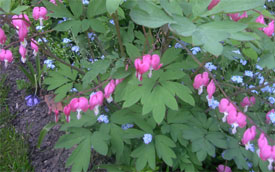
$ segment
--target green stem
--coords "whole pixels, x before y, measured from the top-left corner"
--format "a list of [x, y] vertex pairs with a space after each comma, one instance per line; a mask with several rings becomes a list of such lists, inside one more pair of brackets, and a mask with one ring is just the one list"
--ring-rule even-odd
[[120, 28], [118, 19], [117, 14], [117, 10], [116, 13], [112, 15], [113, 19], [115, 23], [116, 33], [117, 31], [118, 40], [120, 48], [121, 55], [122, 57], [126, 57], [125, 51], [123, 45], [120, 32]]

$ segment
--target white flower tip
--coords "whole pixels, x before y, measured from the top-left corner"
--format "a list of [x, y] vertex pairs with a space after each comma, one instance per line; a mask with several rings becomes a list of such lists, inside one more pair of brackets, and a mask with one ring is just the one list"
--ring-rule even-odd
[[107, 99], [107, 102], [110, 103], [113, 101], [112, 95], [111, 97], [110, 95]]
[[21, 62], [24, 63], [26, 62], [26, 58], [22, 57], [21, 58]]

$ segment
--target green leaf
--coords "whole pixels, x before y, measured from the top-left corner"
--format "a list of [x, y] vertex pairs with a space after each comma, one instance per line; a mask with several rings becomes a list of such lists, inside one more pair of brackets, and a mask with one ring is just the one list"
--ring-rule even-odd
[[179, 49], [174, 48], [170, 48], [168, 49], [164, 52], [164, 53], [161, 58], [161, 62], [165, 65], [169, 64], [174, 61], [176, 61], [179, 57], [181, 50]]
[[140, 138], [143, 137], [144, 133], [145, 135], [145, 132], [137, 129], [135, 129], [129, 128], [131, 129], [127, 129], [124, 133], [123, 138], [126, 139]]
[[249, 58], [250, 58], [255, 61], [257, 61], [258, 55], [256, 51], [252, 48], [243, 48], [242, 51], [246, 57], [247, 56]]
[[230, 38], [241, 41], [251, 41], [257, 39], [257, 35], [253, 34], [255, 33], [247, 32], [237, 32], [235, 33], [231, 33], [231, 34]]
[[134, 61], [136, 58], [141, 56], [140, 50], [134, 45], [130, 43], [125, 43], [127, 44], [124, 44], [126, 48], [126, 51], [130, 58], [130, 59]]
[[66, 31], [72, 28], [72, 26], [76, 24], [76, 20], [68, 20], [70, 21], [65, 21], [59, 24], [55, 27], [53, 29], [57, 31]]
[[167, 90], [163, 87], [160, 86], [159, 88], [160, 88], [161, 95], [160, 93], [159, 98], [163, 100], [166, 106], [167, 106], [171, 109], [174, 110], [178, 110], [178, 105], [176, 100], [174, 96], [175, 95], [173, 95]]
[[183, 14], [182, 9], [176, 0], [160, 0], [161, 7], [165, 9], [164, 10], [171, 16], [174, 14], [176, 14], [182, 16]]
[[226, 149], [228, 148], [227, 144], [228, 144], [225, 137], [220, 133], [218, 132], [209, 132], [206, 136], [207, 139], [213, 144], [217, 147], [221, 148]]
[[131, 155], [132, 157], [137, 158], [136, 163], [136, 169], [139, 171], [143, 169], [146, 165], [148, 161], [149, 166], [154, 170], [156, 168], [155, 164], [156, 162], [155, 153], [155, 149], [153, 144], [151, 143], [147, 144], [149, 145], [145, 145], [143, 144], [132, 152]]
[[90, 137], [91, 136], [91, 132], [87, 129], [83, 128], [74, 128], [75, 130], [69, 134], [62, 135], [58, 140], [56, 144], [55, 143], [55, 148], [64, 148], [68, 149], [72, 147], [77, 144], [78, 144], [83, 140]]
[[95, 32], [104, 33], [106, 32], [106, 29], [103, 23], [101, 23], [103, 22], [97, 19], [89, 19], [88, 21], [89, 25]]
[[94, 16], [102, 14], [106, 12], [106, 0], [90, 0], [90, 2], [88, 6], [87, 14], [88, 18], [93, 18]]
[[91, 142], [93, 146], [93, 147], [99, 154], [103, 155], [107, 155], [108, 150], [108, 146], [106, 142], [108, 139], [109, 141], [109, 136], [101, 132], [96, 131], [96, 132], [93, 133], [91, 137]]
[[247, 26], [247, 25], [242, 23], [231, 21], [213, 21], [215, 22], [211, 22], [201, 25], [200, 24], [200, 28], [207, 30], [215, 31], [220, 32], [220, 31], [225, 32], [233, 33], [238, 32], [244, 30]]
[[208, 11], [204, 14], [201, 16], [207, 16], [215, 14], [222, 12], [227, 13], [234, 13], [242, 11], [247, 11], [251, 9], [255, 9], [257, 7], [261, 7], [264, 5], [265, 1], [266, 0], [241, 0], [243, 1], [237, 0], [222, 0], [224, 1], [220, 1], [212, 10]]
[[83, 9], [83, 4], [79, 1], [81, 0], [69, 0], [69, 4], [70, 8], [72, 11], [75, 17], [78, 18], [82, 15]]
[[5, 12], [9, 13], [7, 12], [10, 12], [11, 4], [11, 0], [0, 0], [0, 8], [2, 8]]
[[120, 126], [119, 128], [118, 126], [113, 124], [112, 127], [111, 134], [110, 132], [111, 138], [112, 148], [114, 153], [116, 153], [116, 157], [118, 157], [117, 160], [119, 160], [122, 155], [124, 148], [124, 144], [122, 139], [123, 133], [123, 131]]
[[161, 8], [153, 3], [153, 2], [141, 0], [142, 1], [138, 1], [138, 5], [131, 9], [130, 14], [130, 16], [134, 22], [140, 25], [143, 25], [150, 28], [156, 28], [161, 26], [165, 24], [173, 22], [171, 18], [168, 16], [167, 16], [165, 12], [161, 10]]
[[23, 5], [21, 6], [17, 6], [13, 11], [12, 9], [12, 13], [17, 14], [21, 14], [23, 10], [24, 12], [26, 10], [30, 7], [29, 6], [25, 6]]
[[112, 78], [116, 79], [120, 79], [125, 78], [131, 74], [131, 71], [130, 70], [126, 71], [125, 72], [125, 67], [120, 67], [122, 68], [119, 68], [113, 73]]
[[191, 126], [187, 128], [183, 131], [183, 136], [185, 139], [192, 140], [199, 139], [197, 138], [202, 138], [204, 136], [204, 132], [200, 129], [196, 127], [191, 127]]
[[153, 108], [153, 117], [155, 121], [159, 124], [162, 122], [165, 116], [165, 110], [166, 110], [165, 106], [162, 101], [162, 100], [157, 99]]
[[72, 89], [73, 85], [73, 83], [68, 83], [58, 88], [55, 92], [56, 96], [55, 98], [55, 102], [59, 102], [64, 98], [66, 97], [67, 93], [68, 92]]
[[50, 122], [52, 123], [49, 123], [43, 127], [41, 131], [40, 132], [37, 143], [37, 148], [39, 149], [44, 138], [51, 128], [55, 126], [56, 124], [54, 122]]
[[106, 0], [106, 8], [109, 14], [111, 14], [116, 13], [114, 12], [118, 9], [120, 2], [121, 4], [121, 0]]
[[51, 75], [44, 80], [44, 84], [46, 84], [50, 86], [46, 89], [49, 90], [53, 90], [65, 84], [66, 82], [67, 84], [70, 80], [64, 77], [64, 76], [57, 73], [51, 73]]
[[177, 16], [175, 15], [173, 16], [175, 23], [171, 23], [169, 26], [169, 29], [173, 32], [174, 32], [179, 35], [181, 36], [185, 36], [186, 37], [190, 36], [194, 33], [196, 29], [196, 25], [194, 25], [188, 18], [181, 16]]
[[274, 69], [275, 67], [275, 63], [274, 54], [270, 53], [264, 53], [261, 57], [259, 62], [258, 63], [260, 66], [264, 68], [265, 67], [267, 67], [269, 69]]
[[204, 161], [207, 155], [207, 152], [203, 149], [202, 149], [196, 153], [197, 155], [198, 160], [200, 161]]
[[212, 0], [203, 0], [205, 1], [197, 0], [193, 0], [191, 1], [192, 7], [192, 11], [194, 16], [198, 16], [202, 14], [204, 12], [206, 12], [207, 8], [211, 1]]
[[86, 139], [81, 142], [76, 149], [72, 152], [71, 156], [67, 159], [66, 166], [67, 167], [72, 165], [72, 171], [87, 171], [89, 166], [91, 154], [91, 141], [90, 137], [86, 137]]
[[65, 6], [64, 4], [59, 2], [60, 1], [55, 2], [58, 4], [56, 5], [55, 5], [48, 1], [44, 0], [43, 3], [46, 7], [48, 11], [52, 11], [52, 12], [47, 14], [47, 16], [58, 18], [69, 17], [67, 18], [72, 18], [74, 17], [71, 13]]
[[110, 66], [111, 62], [110, 60], [99, 60], [101, 61], [96, 61], [91, 67], [92, 69], [85, 74], [83, 78], [83, 87], [86, 88], [87, 88], [88, 84], [92, 81], [100, 74], [101, 74], [105, 73], [109, 66]]
[[176, 146], [174, 142], [168, 137], [164, 135], [157, 135], [155, 138], [155, 145], [157, 152], [159, 158], [163, 159], [166, 164], [170, 166], [174, 165], [173, 164], [173, 158], [176, 158], [176, 154], [174, 152], [171, 148], [175, 147]]

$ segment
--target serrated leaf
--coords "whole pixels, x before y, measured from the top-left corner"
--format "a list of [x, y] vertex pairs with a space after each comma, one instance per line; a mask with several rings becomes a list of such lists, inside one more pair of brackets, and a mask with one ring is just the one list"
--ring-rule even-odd
[[170, 24], [169, 25], [169, 29], [173, 32], [174, 32], [179, 35], [182, 36], [186, 37], [190, 36], [194, 33], [196, 29], [196, 25], [193, 24], [188, 18], [181, 16], [174, 15], [173, 18], [175, 22]]
[[52, 11], [52, 12], [47, 14], [47, 16], [58, 18], [68, 17], [69, 18], [73, 18], [73, 16], [70, 11], [66, 8], [64, 4], [59, 2], [60, 1], [55, 2], [58, 4], [56, 5], [55, 5], [52, 3], [48, 1], [44, 0], [43, 3], [46, 7], [48, 11]]
[[89, 19], [88, 21], [89, 25], [95, 32], [103, 33], [107, 32], [106, 31], [105, 25], [102, 23], [103, 22], [97, 19]]
[[23, 10], [24, 12], [26, 10], [30, 7], [29, 6], [25, 6], [23, 5], [21, 6], [17, 6], [13, 11], [12, 9], [12, 13], [17, 14], [21, 14]]
[[131, 74], [131, 71], [129, 70], [125, 71], [125, 67], [121, 67], [119, 68], [113, 73], [112, 78], [116, 79], [120, 79], [125, 78]]
[[55, 102], [59, 102], [64, 98], [66, 97], [67, 93], [68, 92], [72, 89], [73, 85], [73, 83], [68, 83], [58, 88], [55, 92], [56, 96], [55, 98]]
[[134, 61], [136, 58], [141, 56], [140, 50], [134, 45], [130, 43], [125, 43], [127, 44], [124, 44], [126, 48], [126, 51], [130, 58], [131, 59]]
[[91, 153], [91, 141], [90, 137], [86, 137], [86, 139], [81, 142], [73, 152], [69, 158], [68, 159], [66, 163], [66, 167], [72, 165], [72, 171], [87, 171], [89, 166]]
[[177, 60], [181, 51], [180, 49], [170, 48], [168, 49], [164, 52], [164, 53], [161, 58], [161, 62], [165, 65], [169, 64], [174, 61]]
[[175, 143], [169, 138], [167, 136], [161, 135], [157, 135], [155, 138], [155, 145], [157, 152], [159, 158], [163, 159], [166, 164], [170, 166], [174, 165], [173, 164], [173, 158], [176, 158], [176, 154], [174, 152], [171, 148], [175, 147]]
[[81, 16], [83, 11], [83, 5], [80, 0], [76, 1], [78, 0], [69, 0], [69, 4], [70, 8], [72, 11], [75, 17], [77, 18]]
[[182, 16], [183, 14], [182, 9], [179, 4], [176, 0], [160, 0], [160, 3], [161, 5], [167, 13], [171, 16], [174, 14], [180, 15]]
[[109, 138], [109, 136], [101, 132], [96, 131], [96, 132], [93, 133], [91, 137], [91, 142], [93, 146], [93, 147], [99, 154], [103, 155], [107, 155], [108, 150], [108, 146], [106, 142]]

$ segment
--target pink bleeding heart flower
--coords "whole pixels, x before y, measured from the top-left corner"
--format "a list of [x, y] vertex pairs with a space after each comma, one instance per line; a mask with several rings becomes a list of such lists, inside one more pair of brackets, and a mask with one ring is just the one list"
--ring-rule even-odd
[[121, 79], [116, 79], [115, 81], [115, 85], [117, 85], [121, 83], [124, 79], [123, 78]]
[[4, 30], [1, 28], [0, 29], [0, 44], [5, 44], [7, 38], [6, 37]]
[[138, 58], [138, 59], [135, 60], [134, 65], [135, 63], [136, 73], [136, 77], [140, 80], [138, 81], [142, 81], [142, 75], [150, 69], [150, 62], [147, 60], [145, 60], [145, 61]]
[[267, 27], [263, 28], [264, 33], [268, 36], [271, 37], [273, 35], [274, 31], [274, 20], [272, 20], [268, 25]]
[[63, 112], [64, 113], [66, 117], [66, 120], [69, 124], [70, 120], [70, 116], [71, 108], [69, 103], [68, 105], [64, 107]]
[[[259, 15], [261, 16], [257, 17], [256, 22], [261, 24], [265, 24], [264, 17], [263, 15]], [[263, 30], [263, 28], [258, 28], [259, 30]]]
[[59, 111], [56, 109], [54, 113], [55, 113], [55, 122], [57, 123], [59, 119]]
[[203, 91], [203, 87], [208, 85], [209, 79], [208, 74], [207, 72], [203, 72], [203, 74], [197, 74], [194, 79], [193, 87], [196, 89], [198, 89], [198, 94], [200, 95]]
[[21, 56], [21, 62], [24, 63], [26, 62], [26, 57], [27, 51], [25, 47], [21, 45], [20, 44], [19, 51], [19, 52]]
[[245, 116], [242, 112], [238, 112], [237, 117], [237, 122], [240, 128], [244, 128], [246, 125], [247, 124], [246, 119], [246, 114]]
[[10, 50], [6, 50], [2, 49], [0, 53], [0, 60], [5, 62], [5, 68], [7, 68], [9, 62], [10, 64], [13, 60], [13, 56], [11, 51]]
[[[260, 148], [260, 158], [264, 161], [271, 159], [272, 159], [272, 147], [269, 145], [267, 144], [263, 146]], [[270, 171], [272, 168], [272, 164], [273, 163], [269, 164], [268, 168], [269, 168]], [[271, 168], [270, 170], [270, 166], [271, 164]]]
[[18, 29], [24, 25], [28, 28], [29, 26], [30, 28], [30, 23], [29, 23], [30, 21], [27, 15], [25, 13], [24, 15], [20, 14], [21, 15], [14, 15], [12, 18], [12, 25], [16, 28]]
[[152, 56], [149, 54], [145, 54], [147, 55], [144, 55], [142, 60], [147, 63], [149, 64], [150, 68], [149, 67], [149, 72], [148, 77], [151, 78], [152, 76], [152, 72], [153, 70], [157, 70], [163, 65], [161, 64], [160, 63], [160, 58], [158, 54], [153, 54]]
[[231, 168], [227, 166], [222, 165], [221, 163], [217, 168], [216, 168], [218, 172], [232, 172]]
[[247, 18], [248, 16], [246, 10], [240, 17], [240, 13], [236, 13], [226, 14], [231, 17], [231, 19], [237, 22], [238, 21], [243, 18]]
[[107, 100], [108, 103], [111, 103], [113, 100], [112, 96], [111, 96], [114, 91], [116, 86], [114, 80], [111, 80], [106, 86], [104, 89], [104, 94], [105, 92], [104, 96]]
[[258, 141], [258, 146], [260, 149], [266, 145], [268, 145], [268, 141], [267, 138], [266, 138], [264, 133], [261, 133], [259, 137], [257, 143]]
[[[56, 0], [51, 0], [49, 1], [55, 5], [57, 5], [56, 2]], [[59, 0], [60, 3], [62, 3], [62, 0]]]
[[226, 119], [227, 123], [233, 127], [232, 132], [232, 134], [235, 134], [236, 133], [236, 129], [238, 126], [237, 117], [238, 119], [237, 111], [233, 109], [229, 111], [228, 114], [227, 118]]
[[43, 20], [46, 20], [47, 19], [46, 14], [47, 16], [47, 9], [44, 7], [34, 7], [33, 10], [33, 16], [34, 20], [39, 20], [40, 22], [40, 26], [43, 26]]
[[18, 34], [20, 42], [21, 45], [25, 47], [27, 46], [27, 42], [25, 38], [27, 37], [28, 30], [26, 26], [27, 25], [22, 25], [19, 29]]
[[97, 92], [93, 94], [92, 93], [89, 100], [90, 106], [90, 110], [94, 110], [94, 114], [97, 115], [99, 114], [99, 108], [103, 103], [104, 98], [104, 94], [100, 91]]
[[70, 103], [70, 105], [71, 111], [76, 112], [77, 110], [77, 119], [79, 120], [81, 117], [81, 113], [79, 112], [83, 111], [85, 112], [87, 111], [89, 107], [87, 98], [83, 97], [79, 97], [81, 98], [73, 98]]
[[39, 48], [38, 47], [38, 43], [33, 39], [31, 39], [31, 47], [33, 50], [33, 55], [36, 56]]
[[216, 89], [215, 84], [213, 80], [211, 80], [207, 87], [207, 92], [208, 94], [207, 99], [210, 100], [212, 99], [213, 94], [214, 94]]
[[225, 98], [223, 98], [220, 100], [219, 107], [219, 112], [224, 114], [223, 118], [222, 119], [223, 122], [226, 122], [227, 117], [229, 113], [229, 111], [233, 110], [236, 111], [236, 109], [232, 103]]
[[254, 147], [252, 145], [250, 142], [250, 141], [254, 140], [255, 137], [257, 133], [256, 130], [256, 126], [251, 126], [253, 127], [249, 128], [244, 132], [242, 140], [243, 145], [245, 145], [246, 150], [248, 150]]
[[250, 98], [246, 96], [245, 98], [244, 96], [244, 98], [241, 103], [240, 103], [243, 108], [244, 106], [244, 112], [247, 112], [248, 107], [253, 105], [254, 103], [255, 105], [255, 97], [254, 96], [250, 97]]
[[208, 10], [210, 10], [217, 5], [220, 1], [221, 0], [212, 0], [210, 4], [208, 6]]
[[266, 115], [266, 122], [268, 125], [271, 121], [270, 116], [270, 114], [275, 113], [275, 110], [273, 109], [269, 111]]

